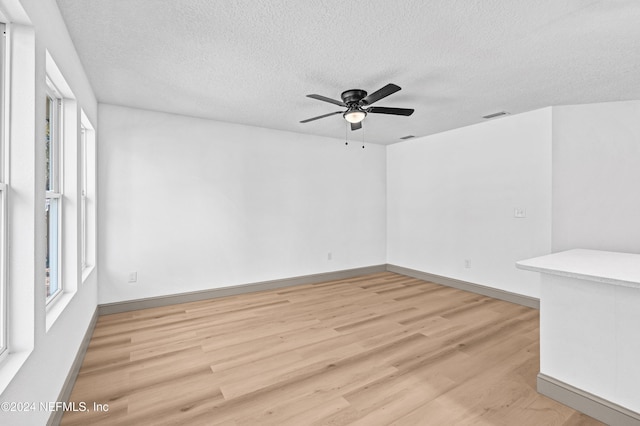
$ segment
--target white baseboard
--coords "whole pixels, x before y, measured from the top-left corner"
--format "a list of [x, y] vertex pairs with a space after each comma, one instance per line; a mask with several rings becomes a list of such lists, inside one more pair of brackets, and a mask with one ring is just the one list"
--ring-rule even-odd
[[130, 311], [209, 299], [236, 295], [285, 287], [351, 278], [356, 276], [387, 271], [385, 264], [371, 266], [337, 271], [295, 277], [240, 285], [207, 290], [133, 300], [98, 305], [99, 315], [105, 315]]
[[367, 274], [388, 271], [459, 289], [534, 308], [539, 310], [539, 300], [535, 298], [463, 281], [389, 264], [385, 264], [366, 267], [274, 280], [193, 292], [110, 303], [98, 305], [99, 315], [104, 315], [175, 304], [236, 295], [291, 286], [316, 283], [333, 280], [344, 279]]
[[620, 426], [640, 426], [640, 414], [616, 404], [565, 383], [540, 372], [537, 377], [537, 388], [538, 392], [561, 403], [577, 410], [609, 425]]
[[396, 265], [387, 264], [387, 270], [393, 272], [442, 285], [451, 287], [514, 303], [533, 308], [539, 309], [540, 304], [539, 299], [532, 297], [518, 294], [477, 284], [441, 276]]

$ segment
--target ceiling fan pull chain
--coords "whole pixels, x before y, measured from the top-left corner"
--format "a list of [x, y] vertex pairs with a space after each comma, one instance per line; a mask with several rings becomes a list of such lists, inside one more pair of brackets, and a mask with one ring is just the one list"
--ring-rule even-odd
[[345, 145], [348, 145], [348, 127], [349, 125], [346, 121], [345, 123]]

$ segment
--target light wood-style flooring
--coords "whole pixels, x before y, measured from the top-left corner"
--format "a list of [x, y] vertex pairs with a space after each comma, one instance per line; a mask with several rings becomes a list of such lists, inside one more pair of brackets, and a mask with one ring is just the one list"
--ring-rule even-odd
[[[538, 311], [533, 309], [388, 272], [354, 278], [104, 316], [100, 316], [70, 400], [87, 404], [88, 412], [66, 412], [62, 425], [311, 425], [595, 425], [601, 423], [537, 393], [535, 388], [539, 362]], [[93, 411], [93, 403], [108, 404], [108, 412]]]

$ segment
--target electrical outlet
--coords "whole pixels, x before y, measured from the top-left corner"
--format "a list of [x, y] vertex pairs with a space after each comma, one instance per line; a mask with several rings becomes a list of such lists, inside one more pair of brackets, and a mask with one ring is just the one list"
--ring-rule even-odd
[[133, 283], [137, 282], [137, 271], [133, 271], [135, 272], [130, 272], [128, 277], [128, 281], [129, 283]]
[[328, 260], [332, 260], [332, 252], [328, 252], [327, 257]]
[[514, 217], [517, 218], [525, 218], [526, 216], [526, 209], [522, 208], [514, 208]]
[[470, 259], [465, 259], [464, 264], [465, 264], [465, 268], [470, 269], [471, 267], [471, 263]]

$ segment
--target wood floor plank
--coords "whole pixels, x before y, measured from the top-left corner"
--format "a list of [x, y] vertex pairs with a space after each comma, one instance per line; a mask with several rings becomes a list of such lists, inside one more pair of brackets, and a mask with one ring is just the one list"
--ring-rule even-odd
[[[594, 426], [602, 423], [536, 393], [535, 385], [539, 364], [539, 322], [536, 310], [393, 273], [383, 272], [357, 277], [104, 316], [99, 318], [70, 400], [88, 404], [88, 412], [66, 412], [62, 425], [210, 425], [233, 426], [262, 425], [421, 425], [425, 424]], [[93, 403], [110, 405], [107, 412], [91, 410]]]

